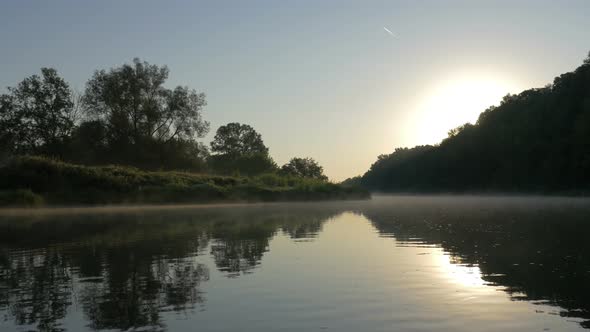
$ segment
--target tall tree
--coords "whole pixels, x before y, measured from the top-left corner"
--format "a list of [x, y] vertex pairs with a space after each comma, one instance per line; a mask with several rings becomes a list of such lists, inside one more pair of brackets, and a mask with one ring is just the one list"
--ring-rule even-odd
[[120, 140], [133, 144], [137, 144], [145, 140], [154, 140], [162, 142], [167, 142], [174, 139], [191, 140], [202, 137], [208, 132], [209, 124], [202, 119], [202, 110], [206, 104], [205, 95], [187, 87], [178, 86], [173, 89], [164, 88], [164, 84], [170, 72], [166, 66], [160, 67], [135, 58], [132, 64], [125, 64], [120, 67], [96, 71], [91, 79], [87, 83], [84, 100], [88, 113], [105, 121], [108, 125], [111, 139]]
[[51, 68], [41, 68], [41, 76], [35, 75], [26, 78], [15, 87], [9, 87], [7, 94], [0, 95], [0, 141], [10, 153], [28, 153], [59, 154], [61, 147], [70, 134], [74, 125], [72, 117], [73, 109], [73, 103], [69, 86], [58, 74], [56, 70]]
[[106, 139], [111, 161], [129, 163], [149, 167], [169, 167], [168, 157], [173, 149], [182, 155], [194, 150], [195, 146], [201, 146], [196, 142], [197, 138], [201, 138], [209, 131], [209, 123], [202, 118], [202, 111], [206, 104], [205, 95], [187, 87], [178, 86], [172, 89], [164, 87], [170, 71], [166, 66], [160, 67], [135, 58], [131, 64], [125, 64], [119, 67], [96, 71], [93, 76], [87, 83], [84, 98], [85, 110], [91, 118], [105, 124]]

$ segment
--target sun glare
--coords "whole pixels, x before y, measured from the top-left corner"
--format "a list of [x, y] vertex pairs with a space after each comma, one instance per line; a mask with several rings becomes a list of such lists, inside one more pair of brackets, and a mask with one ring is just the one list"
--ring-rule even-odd
[[492, 105], [498, 105], [504, 95], [517, 92], [516, 85], [505, 80], [484, 76], [477, 78], [466, 76], [459, 76], [439, 83], [427, 94], [419, 105], [416, 119], [417, 123], [415, 128], [417, 144], [434, 144], [438, 143], [447, 136], [449, 130], [466, 123], [475, 123], [480, 113]]
[[446, 277], [451, 281], [459, 284], [464, 286], [475, 287], [480, 287], [485, 285], [485, 281], [482, 279], [482, 275], [480, 270], [478, 266], [469, 266], [453, 262], [451, 256], [446, 253], [441, 253], [438, 257], [439, 263], [442, 268], [446, 273]]

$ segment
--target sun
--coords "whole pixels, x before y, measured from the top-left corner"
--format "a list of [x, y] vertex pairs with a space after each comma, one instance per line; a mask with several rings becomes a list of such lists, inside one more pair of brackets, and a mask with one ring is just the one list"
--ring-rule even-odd
[[427, 93], [425, 97], [420, 99], [415, 119], [417, 123], [415, 128], [417, 144], [435, 144], [447, 137], [448, 131], [466, 123], [475, 123], [480, 113], [490, 106], [499, 104], [503, 97], [509, 93], [514, 93], [518, 91], [518, 87], [509, 80], [487, 75], [471, 75], [456, 75], [448, 79], [439, 80]]

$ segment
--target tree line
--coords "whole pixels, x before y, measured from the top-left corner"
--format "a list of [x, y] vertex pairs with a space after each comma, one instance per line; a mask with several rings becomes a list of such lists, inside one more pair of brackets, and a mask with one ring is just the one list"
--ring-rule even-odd
[[41, 75], [32, 75], [0, 95], [0, 155], [2, 159], [23, 155], [41, 155], [86, 165], [115, 164], [129, 165], [144, 169], [181, 170], [236, 175], [255, 175], [265, 173], [273, 173], [327, 180], [320, 165], [312, 158], [294, 158], [281, 167], [274, 162], [259, 133], [247, 124], [229, 123], [218, 128], [210, 147], [200, 141], [209, 131], [209, 123], [203, 119], [203, 111], [206, 104], [205, 94], [184, 86], [169, 88], [165, 86], [170, 70], [165, 66], [153, 65], [136, 58], [132, 62], [107, 70], [97, 70], [88, 81], [83, 93], [74, 93], [67, 82], [53, 68], [41, 68]]
[[556, 77], [552, 83], [542, 88], [529, 89], [518, 94], [505, 96], [499, 106], [491, 106], [482, 113], [475, 124], [468, 123], [450, 131], [448, 137], [439, 144], [396, 149], [393, 153], [379, 156], [377, 160], [363, 176], [349, 179], [347, 183], [357, 183], [373, 190], [405, 192], [480, 191], [551, 192], [588, 192], [590, 188], [590, 52], [582, 65], [573, 71]]

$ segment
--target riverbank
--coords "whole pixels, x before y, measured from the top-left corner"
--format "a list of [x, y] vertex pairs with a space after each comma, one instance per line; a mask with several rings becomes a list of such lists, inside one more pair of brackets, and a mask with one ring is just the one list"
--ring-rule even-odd
[[178, 204], [241, 202], [310, 201], [358, 199], [367, 199], [371, 196], [367, 190], [319, 180], [269, 174], [252, 177], [224, 176], [170, 171], [146, 171], [131, 167], [121, 166], [82, 166], [39, 157], [19, 157], [11, 160], [0, 168], [0, 206], [29, 206], [80, 205], [133, 204]]

